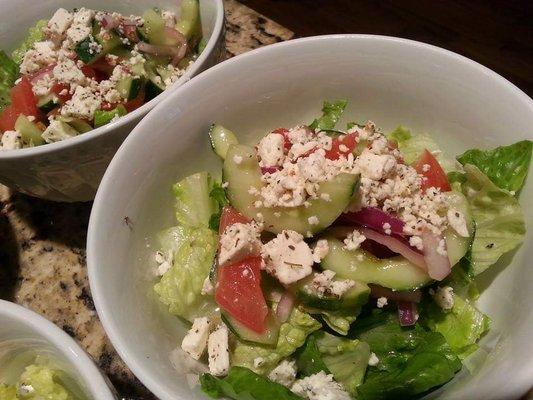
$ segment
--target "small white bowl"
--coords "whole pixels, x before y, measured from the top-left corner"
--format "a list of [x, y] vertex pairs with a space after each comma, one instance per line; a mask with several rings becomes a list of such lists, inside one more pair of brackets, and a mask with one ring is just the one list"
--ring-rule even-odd
[[43, 355], [48, 357], [78, 383], [80, 389], [88, 400], [117, 400], [111, 385], [99, 370], [91, 359], [71, 337], [55, 325], [41, 316], [21, 306], [0, 299], [0, 365], [8, 358], [16, 354]]
[[[198, 389], [190, 391], [182, 374], [172, 368], [168, 355], [179, 343], [185, 329], [178, 319], [169, 315], [153, 296], [153, 254], [156, 249], [152, 239], [157, 232], [175, 224], [171, 183], [194, 172], [205, 170], [220, 174], [220, 162], [210, 149], [207, 132], [211, 122], [216, 121], [233, 130], [241, 141], [250, 143], [273, 128], [293, 126], [319, 116], [322, 100], [345, 99], [349, 101], [344, 122], [370, 119], [388, 131], [400, 124], [410, 127], [415, 132], [429, 132], [449, 155], [454, 156], [469, 148], [494, 146], [532, 138], [533, 101], [509, 82], [490, 70], [457, 54], [419, 42], [387, 37], [360, 35], [337, 35], [300, 39], [259, 49], [219, 64], [179, 89], [152, 111], [136, 128], [118, 151], [103, 179], [94, 203], [89, 226], [87, 250], [90, 284], [98, 314], [115, 348], [139, 379], [162, 400], [202, 398]], [[497, 266], [480, 277], [484, 286], [496, 277], [480, 298], [478, 306], [493, 319], [493, 329], [481, 342], [482, 350], [494, 348], [479, 371], [470, 376], [465, 369], [454, 380], [430, 396], [451, 399], [508, 399], [520, 397], [533, 382], [533, 312], [533, 270], [529, 262], [533, 257], [532, 234], [533, 210], [528, 203], [533, 193], [533, 177], [529, 177], [520, 197], [529, 229], [524, 243], [506, 269]], [[151, 147], [146, 145], [146, 136], [153, 138]], [[123, 223], [127, 215], [132, 224]]]
[[[136, 125], [154, 106], [167, 97], [180, 86], [202, 71], [218, 62], [223, 51], [224, 27], [224, 9], [222, 0], [200, 0], [201, 17], [203, 34], [207, 41], [205, 49], [188, 71], [170, 88], [160, 95], [117, 121], [64, 141], [26, 149], [0, 151], [0, 183], [27, 194], [49, 200], [60, 201], [87, 201], [93, 199], [100, 181], [111, 159], [122, 142]], [[133, 14], [140, 15], [149, 8], [157, 7], [178, 12], [180, 0], [120, 0], [111, 2], [106, 0], [49, 0], [45, 1], [19, 0], [3, 0], [0, 7], [3, 22], [0, 26], [0, 48], [11, 51], [26, 37], [28, 31], [39, 19], [50, 18], [59, 7], [70, 9], [82, 6], [98, 10], [118, 11], [127, 15]], [[145, 142], [150, 145], [152, 140], [148, 135]]]

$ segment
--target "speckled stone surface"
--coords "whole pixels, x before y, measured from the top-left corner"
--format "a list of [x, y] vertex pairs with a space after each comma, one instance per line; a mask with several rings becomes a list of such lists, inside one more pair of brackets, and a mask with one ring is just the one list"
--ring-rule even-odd
[[[43, 315], [58, 325], [80, 343], [109, 377], [123, 399], [155, 399], [132, 374], [115, 352], [106, 335], [96, 313], [90, 292], [87, 275], [85, 255], [86, 232], [92, 203], [69, 204], [48, 202], [12, 192], [0, 184], [0, 298], [14, 301]], [[226, 0], [226, 46], [228, 58], [258, 47], [290, 39], [293, 33], [233, 0]]]

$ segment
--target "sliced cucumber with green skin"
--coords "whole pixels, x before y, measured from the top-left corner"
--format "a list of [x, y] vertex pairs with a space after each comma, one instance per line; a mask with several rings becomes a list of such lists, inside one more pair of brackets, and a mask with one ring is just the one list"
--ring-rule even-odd
[[181, 4], [181, 11], [180, 18], [176, 25], [176, 29], [184, 35], [188, 39], [199, 39], [201, 36], [200, 9], [199, 0], [183, 0]]
[[75, 48], [75, 51], [79, 59], [85, 64], [89, 64], [97, 59], [101, 56], [101, 51], [95, 51], [94, 41], [92, 37], [87, 37], [87, 38], [78, 43]]
[[154, 98], [160, 94], [165, 90], [165, 86], [160, 77], [156, 75], [152, 75], [147, 81], [145, 87], [145, 101], [149, 101]]
[[56, 95], [51, 94], [47, 95], [39, 98], [37, 102], [37, 106], [41, 112], [45, 113], [45, 114], [51, 111], [58, 106], [59, 102], [59, 100]]
[[355, 285], [345, 293], [340, 298], [332, 295], [320, 296], [311, 288], [310, 284], [313, 279], [314, 278], [310, 277], [299, 283], [296, 292], [297, 298], [301, 304], [308, 308], [319, 310], [336, 311], [353, 311], [358, 313], [360, 309], [367, 301], [371, 289], [364, 283], [355, 280]]
[[251, 330], [222, 310], [221, 316], [224, 322], [232, 332], [236, 335], [239, 340], [248, 342], [257, 343], [265, 345], [275, 346], [278, 340], [280, 325], [273, 314], [270, 311], [267, 317], [267, 327], [264, 333], [259, 334]]
[[143, 79], [141, 78], [125, 77], [120, 79], [117, 83], [116, 88], [119, 93], [121, 97], [129, 101], [136, 98], [141, 90], [143, 86]]
[[233, 132], [219, 124], [213, 123], [209, 131], [210, 140], [213, 151], [223, 160], [225, 159], [228, 150], [230, 146], [238, 144], [238, 140]]
[[116, 117], [123, 116], [127, 114], [127, 110], [125, 109], [123, 105], [118, 105], [115, 109], [108, 111], [101, 110], [97, 110], [94, 115], [94, 127], [97, 128], [102, 126], [112, 121]]
[[[231, 205], [242, 214], [249, 218], [257, 218], [258, 213], [262, 214], [265, 230], [274, 233], [279, 233], [284, 230], [293, 230], [303, 235], [313, 234], [324, 229], [333, 223], [348, 205], [356, 191], [359, 180], [359, 175], [343, 173], [338, 175], [331, 180], [320, 183], [317, 193], [318, 198], [309, 200], [309, 207], [302, 206], [289, 208], [279, 207], [272, 208], [260, 207], [254, 207], [254, 202], [260, 199], [256, 195], [250, 193], [250, 188], [254, 188], [259, 191], [262, 187], [260, 167], [254, 149], [248, 146], [240, 145], [231, 145], [228, 150], [223, 169], [223, 180], [229, 184], [226, 193]], [[311, 224], [308, 219], [313, 216], [318, 219], [318, 224]], [[322, 193], [329, 194], [329, 202], [320, 197]], [[235, 159], [243, 160], [236, 164]]]
[[58, 119], [66, 123], [76, 130], [77, 132], [81, 133], [85, 133], [92, 130], [94, 128], [88, 123], [82, 119], [72, 117], [60, 116], [59, 115]]
[[142, 37], [146, 38], [149, 43], [155, 45], [166, 45], [166, 37], [164, 33], [165, 26], [165, 22], [159, 13], [152, 9], [148, 9], [143, 15], [144, 25], [139, 29]]
[[44, 144], [44, 140], [42, 136], [43, 131], [37, 127], [37, 125], [30, 121], [27, 117], [23, 115], [19, 115], [15, 123], [14, 129], [19, 133], [20, 133], [23, 143], [29, 146], [35, 146], [39, 145]]
[[452, 208], [462, 213], [466, 219], [467, 227], [470, 237], [463, 237], [457, 234], [457, 233], [453, 228], [448, 227], [444, 234], [446, 242], [447, 253], [450, 260], [451, 267], [453, 266], [465, 256], [469, 249], [474, 238], [475, 223], [471, 215], [466, 197], [461, 193], [453, 191], [443, 193], [447, 198], [447, 203], [451, 209]]

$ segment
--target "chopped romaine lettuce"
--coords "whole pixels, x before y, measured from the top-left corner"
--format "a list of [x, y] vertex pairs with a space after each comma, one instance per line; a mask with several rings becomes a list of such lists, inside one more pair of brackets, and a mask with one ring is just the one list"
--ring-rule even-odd
[[517, 199], [507, 191], [499, 188], [475, 166], [466, 163], [464, 167], [466, 174], [467, 181], [462, 185], [464, 193], [469, 203], [471, 213], [476, 223], [476, 232], [472, 247], [471, 261], [474, 275], [477, 275], [498, 261], [501, 256], [519, 246], [523, 241], [525, 233], [525, 225], [522, 211]]
[[364, 377], [370, 355], [369, 344], [356, 340], [352, 340], [331, 335], [322, 331], [318, 331], [310, 335], [307, 340], [305, 345], [298, 351], [296, 360], [299, 372], [302, 376], [309, 376], [322, 371], [333, 374], [335, 380], [343, 385], [346, 391], [355, 395], [357, 386], [362, 382]]
[[43, 29], [47, 24], [48, 20], [39, 20], [34, 27], [30, 27], [26, 38], [20, 45], [17, 49], [12, 52], [13, 61], [20, 65], [23, 59], [26, 52], [32, 47], [34, 43], [43, 40]]
[[388, 139], [395, 140], [398, 144], [403, 143], [407, 141], [412, 138], [412, 135], [410, 130], [400, 125], [393, 131], [388, 135]]
[[301, 400], [302, 398], [283, 386], [259, 375], [249, 369], [240, 367], [232, 367], [226, 377], [222, 378], [217, 378], [209, 374], [204, 374], [200, 377], [200, 381], [202, 389], [207, 395], [213, 398], [228, 398], [236, 400], [269, 400], [273, 399], [280, 400]]
[[528, 140], [524, 140], [511, 145], [498, 147], [492, 150], [484, 150], [475, 149], [469, 150], [456, 158], [462, 165], [469, 164], [474, 165], [490, 179], [495, 184], [502, 189], [514, 192], [519, 192], [523, 185], [528, 171], [531, 159], [533, 146], [533, 142]]
[[356, 315], [346, 315], [341, 312], [329, 311], [321, 311], [322, 318], [329, 328], [341, 335], [346, 336], [350, 328], [351, 323], [353, 323], [356, 319]]
[[0, 399], [5, 400], [18, 400], [17, 397], [17, 390], [15, 386], [9, 386], [2, 384], [0, 384]]
[[212, 214], [209, 220], [209, 227], [213, 230], [218, 232], [222, 210], [225, 205], [230, 204], [226, 196], [225, 191], [221, 184], [215, 182], [210, 192], [210, 197], [216, 201], [218, 205], [217, 211]]
[[201, 294], [202, 287], [205, 279], [209, 274], [215, 254], [217, 245], [217, 234], [206, 227], [195, 228], [183, 226], [178, 226], [167, 230], [160, 235], [161, 249], [164, 254], [170, 254], [173, 261], [171, 267], [154, 287], [155, 292], [159, 295], [160, 300], [169, 307], [170, 313], [191, 321], [196, 317], [208, 314], [214, 306], [212, 298]]
[[173, 192], [177, 199], [176, 208], [176, 218], [179, 223], [186, 226], [197, 227], [208, 227], [212, 214], [218, 212], [218, 205], [216, 200], [210, 196], [214, 183], [208, 172], [201, 172], [189, 176], [177, 183], [173, 185]]
[[[231, 358], [233, 366], [240, 366], [248, 368], [259, 374], [265, 374], [269, 372], [283, 359], [294, 353], [296, 349], [303, 345], [308, 335], [321, 327], [320, 323], [308, 314], [299, 310], [298, 308], [294, 308], [290, 316], [288, 321], [281, 325], [278, 340], [276, 347], [272, 348], [237, 341]], [[264, 361], [260, 366], [254, 365], [254, 360], [260, 356]]]
[[335, 102], [331, 102], [325, 101], [323, 104], [322, 111], [323, 115], [319, 118], [314, 120], [309, 126], [312, 129], [329, 130], [333, 130], [336, 124], [341, 117], [347, 105], [347, 100], [340, 100]]
[[368, 316], [359, 318], [352, 327], [352, 333], [356, 335], [358, 339], [369, 344], [370, 350], [376, 354], [379, 360], [378, 365], [369, 367], [364, 381], [357, 389], [357, 398], [366, 400], [400, 398], [412, 398], [432, 388], [443, 384], [450, 380], [461, 367], [461, 363], [448, 344], [442, 334], [435, 332], [429, 332], [417, 325], [410, 328], [403, 328], [399, 325], [396, 314], [380, 311], [376, 311]]
[[7, 55], [3, 50], [0, 50], [0, 112], [4, 108], [11, 103], [10, 94], [10, 90], [13, 86], [19, 74], [18, 65], [11, 59]]
[[478, 310], [470, 301], [462, 299], [459, 295], [454, 294], [454, 304], [452, 310], [446, 311], [441, 308], [431, 300], [425, 301], [421, 319], [421, 323], [425, 325], [431, 330], [442, 334], [454, 352], [462, 359], [463, 359], [477, 349], [477, 342], [480, 338], [490, 327], [490, 319]]

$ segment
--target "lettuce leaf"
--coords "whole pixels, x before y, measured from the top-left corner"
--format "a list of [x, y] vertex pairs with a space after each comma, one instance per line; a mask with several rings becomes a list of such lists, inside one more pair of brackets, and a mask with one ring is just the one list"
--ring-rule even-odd
[[178, 226], [168, 229], [160, 234], [161, 249], [164, 254], [171, 254], [173, 262], [171, 267], [154, 286], [154, 290], [158, 294], [160, 301], [167, 305], [170, 313], [191, 321], [197, 316], [205, 315], [215, 306], [211, 297], [201, 295], [202, 284], [210, 271], [217, 247], [217, 234], [206, 227], [195, 228], [183, 226]]
[[500, 188], [513, 192], [519, 192], [525, 181], [528, 171], [531, 159], [533, 146], [533, 142], [528, 140], [524, 140], [508, 146], [503, 146], [490, 150], [484, 150], [475, 149], [469, 150], [456, 158], [462, 165], [469, 164], [474, 165], [482, 172], [496, 185]]
[[367, 343], [356, 340], [352, 340], [328, 334], [322, 331], [318, 331], [310, 335], [307, 340], [305, 345], [297, 354], [296, 360], [300, 374], [304, 376], [309, 376], [317, 373], [321, 371], [332, 374], [337, 382], [341, 383], [348, 392], [355, 395], [357, 386], [362, 382], [364, 377], [370, 355], [370, 350]]
[[5, 107], [11, 103], [10, 91], [19, 75], [18, 65], [11, 59], [7, 55], [3, 50], [0, 50], [0, 111], [2, 111]]
[[209, 194], [210, 198], [216, 201], [218, 207], [217, 211], [212, 214], [209, 220], [209, 228], [217, 232], [218, 232], [219, 228], [222, 211], [223, 207], [230, 203], [229, 202], [226, 196], [225, 191], [221, 184], [217, 182], [215, 182]]
[[339, 334], [345, 336], [349, 332], [350, 326], [356, 319], [356, 315], [346, 315], [342, 313], [333, 311], [321, 311], [321, 315], [323, 320], [328, 326], [331, 329]]
[[0, 384], [0, 399], [5, 400], [18, 400], [17, 397], [17, 391], [16, 387], [12, 385], [11, 386], [3, 385], [5, 384]]
[[469, 301], [462, 298], [454, 293], [454, 305], [452, 309], [447, 312], [430, 300], [423, 302], [424, 306], [420, 321], [431, 330], [442, 334], [454, 352], [462, 359], [463, 359], [477, 349], [477, 342], [483, 334], [489, 330], [490, 326], [490, 319], [482, 313]]
[[525, 234], [525, 225], [522, 211], [517, 199], [508, 192], [499, 188], [475, 166], [466, 163], [464, 167], [467, 180], [462, 186], [463, 192], [467, 198], [472, 215], [476, 223], [476, 232], [472, 247], [471, 261], [473, 272], [476, 276], [498, 261], [502, 255], [516, 248], [523, 242]]
[[[232, 366], [239, 366], [248, 368], [262, 375], [266, 374], [271, 370], [283, 359], [294, 353], [299, 347], [303, 345], [308, 335], [313, 332], [321, 328], [321, 324], [307, 313], [301, 311], [295, 307], [290, 316], [288, 321], [281, 325], [277, 344], [275, 348], [264, 347], [259, 345], [237, 341], [231, 358], [232, 362]], [[262, 357], [264, 361], [261, 366], [254, 366], [254, 360], [258, 357]]]
[[461, 362], [447, 343], [443, 335], [438, 332], [427, 331], [418, 325], [410, 328], [401, 328], [398, 322], [397, 317], [394, 313], [382, 311], [376, 311], [365, 317], [359, 317], [352, 327], [352, 333], [356, 335], [358, 339], [369, 344], [370, 350], [376, 354], [379, 360], [378, 365], [369, 367], [364, 381], [357, 389], [358, 399], [371, 400], [397, 398], [412, 398], [432, 388], [443, 384], [450, 380], [461, 367]]
[[17, 49], [12, 52], [11, 57], [15, 63], [20, 64], [23, 60], [25, 53], [32, 47], [34, 43], [43, 40], [43, 28], [47, 25], [48, 21], [43, 19], [38, 21], [37, 22], [34, 27], [30, 27], [26, 38], [20, 45]]
[[338, 100], [340, 101], [332, 102], [324, 101], [322, 109], [322, 116], [319, 118], [314, 120], [309, 126], [312, 129], [329, 130], [333, 130], [336, 124], [341, 117], [347, 105], [347, 100]]
[[213, 398], [228, 398], [236, 400], [269, 400], [273, 399], [280, 400], [301, 400], [302, 398], [283, 386], [259, 375], [246, 368], [238, 367], [232, 367], [226, 377], [222, 378], [217, 378], [209, 374], [203, 374], [200, 378], [201, 388], [207, 395]]

